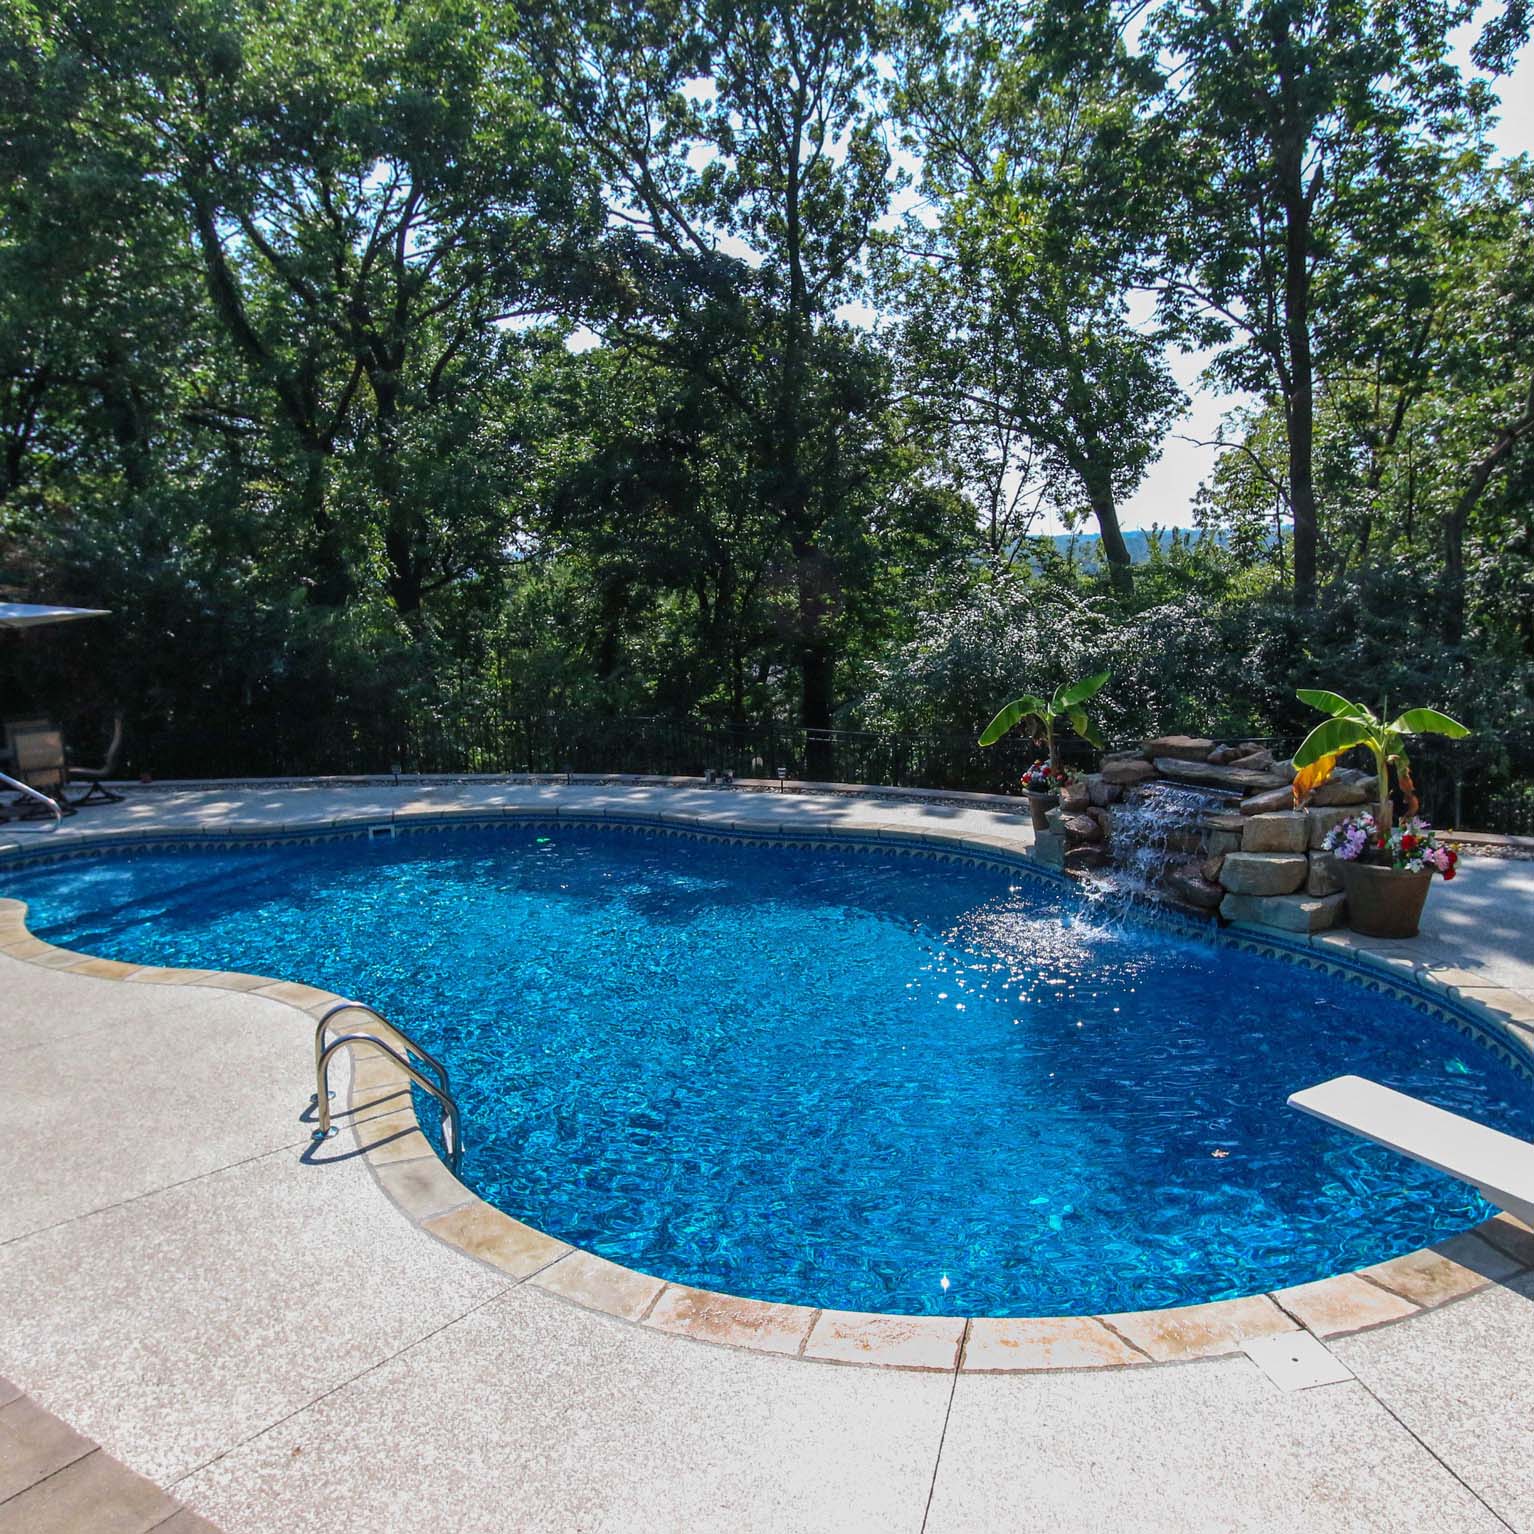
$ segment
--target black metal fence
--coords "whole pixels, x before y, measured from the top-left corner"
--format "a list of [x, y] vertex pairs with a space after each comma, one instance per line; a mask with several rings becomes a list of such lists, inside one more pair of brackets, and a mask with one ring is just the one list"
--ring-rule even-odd
[[[127, 769], [161, 778], [238, 778], [318, 775], [615, 772], [694, 777], [713, 769], [742, 777], [773, 778], [781, 767], [790, 779], [1015, 793], [1022, 771], [1040, 753], [1034, 743], [1018, 733], [983, 751], [973, 737], [846, 730], [814, 731], [773, 719], [741, 724], [704, 719], [519, 713], [494, 691], [452, 697], [418, 709], [363, 707], [335, 698], [302, 714], [221, 715], [219, 725], [188, 728], [174, 720], [130, 720]], [[1412, 742], [1415, 778], [1425, 813], [1438, 824], [1534, 836], [1534, 737], [1477, 735], [1461, 742], [1428, 737]], [[1091, 749], [1073, 736], [1065, 746], [1068, 759], [1086, 766]], [[1276, 755], [1293, 752], [1299, 737], [1271, 739]]]

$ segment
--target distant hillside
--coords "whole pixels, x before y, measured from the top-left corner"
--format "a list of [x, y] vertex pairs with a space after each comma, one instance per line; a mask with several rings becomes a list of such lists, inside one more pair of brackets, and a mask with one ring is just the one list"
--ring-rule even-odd
[[[1054, 534], [1051, 541], [1062, 557], [1069, 557], [1073, 544], [1075, 561], [1081, 568], [1094, 569], [1101, 563], [1100, 537], [1095, 534]], [[1163, 551], [1171, 545], [1172, 529], [1158, 529], [1154, 534], [1148, 530], [1128, 530], [1124, 536], [1133, 563], [1145, 563], [1149, 559], [1152, 536], [1157, 537]], [[1199, 529], [1178, 529], [1179, 536], [1186, 541], [1198, 543], [1203, 535]]]

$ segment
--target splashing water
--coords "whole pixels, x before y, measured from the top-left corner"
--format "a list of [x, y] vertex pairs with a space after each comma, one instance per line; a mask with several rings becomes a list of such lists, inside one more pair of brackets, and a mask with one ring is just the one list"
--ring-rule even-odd
[[1154, 781], [1130, 789], [1122, 802], [1114, 808], [1108, 864], [1084, 880], [1093, 899], [1123, 908], [1136, 901], [1161, 896], [1161, 880], [1169, 867], [1200, 855], [1200, 822], [1209, 814], [1229, 807], [1230, 798], [1217, 792], [1163, 781]]

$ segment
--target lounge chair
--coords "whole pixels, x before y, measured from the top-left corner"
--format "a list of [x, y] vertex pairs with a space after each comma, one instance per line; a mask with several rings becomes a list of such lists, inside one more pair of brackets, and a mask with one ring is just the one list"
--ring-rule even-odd
[[[40, 728], [18, 725], [11, 728], [11, 743], [13, 755], [12, 775], [32, 789], [54, 800], [65, 815], [75, 813], [64, 792], [68, 771], [61, 731], [51, 726]], [[23, 806], [19, 819], [41, 818], [47, 812], [34, 803]]]
[[1534, 1224], [1534, 1144], [1357, 1076], [1342, 1076], [1290, 1095], [1287, 1103], [1291, 1106], [1446, 1173], [1477, 1188], [1488, 1202], [1528, 1223]]
[[82, 780], [90, 785], [85, 794], [71, 801], [74, 806], [96, 803], [120, 802], [124, 796], [106, 789], [105, 782], [117, 769], [123, 745], [123, 716], [118, 714], [114, 716], [112, 732], [102, 765], [89, 768], [68, 764], [68, 780], [71, 785]]

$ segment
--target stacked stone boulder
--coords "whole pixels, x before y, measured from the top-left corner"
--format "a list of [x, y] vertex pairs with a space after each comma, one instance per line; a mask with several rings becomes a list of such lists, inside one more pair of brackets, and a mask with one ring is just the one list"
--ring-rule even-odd
[[1039, 860], [1071, 871], [1080, 871], [1101, 866], [1108, 858], [1106, 842], [1112, 825], [1106, 807], [1094, 802], [1088, 785], [1093, 779], [1077, 779], [1062, 790], [1058, 805], [1047, 813], [1048, 830], [1035, 833], [1034, 854]]
[[[1218, 908], [1223, 919], [1298, 933], [1313, 933], [1341, 924], [1345, 916], [1345, 899], [1336, 859], [1322, 847], [1328, 830], [1366, 805], [1371, 784], [1368, 773], [1343, 770], [1314, 792], [1304, 809], [1295, 809], [1291, 785], [1251, 793], [1242, 802], [1241, 848], [1224, 856], [1218, 879], [1225, 893]], [[1275, 771], [1292, 780], [1292, 768], [1286, 763], [1275, 763]]]
[[1337, 862], [1321, 845], [1328, 830], [1366, 805], [1373, 784], [1367, 773], [1342, 769], [1311, 795], [1305, 809], [1294, 808], [1291, 763], [1277, 760], [1260, 742], [1225, 742], [1183, 735], [1168, 735], [1144, 741], [1139, 749], [1105, 755], [1100, 770], [1074, 786], [1051, 817], [1051, 832], [1041, 834], [1041, 855], [1066, 867], [1103, 860], [1113, 835], [1113, 807], [1136, 786], [1154, 779], [1228, 792], [1237, 797], [1229, 811], [1205, 815], [1187, 861], [1167, 870], [1163, 884], [1176, 901], [1228, 920], [1294, 933], [1319, 932], [1344, 921], [1345, 905]]

